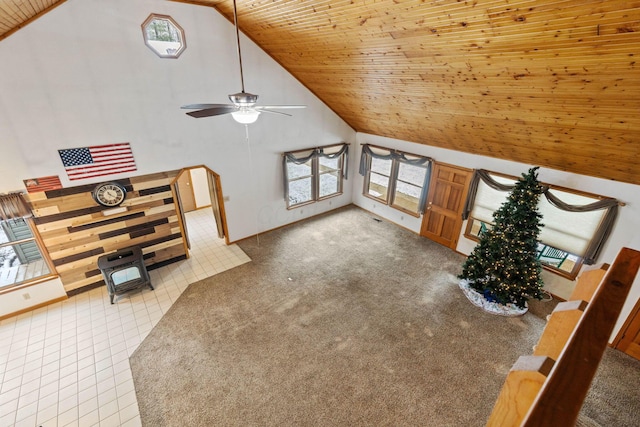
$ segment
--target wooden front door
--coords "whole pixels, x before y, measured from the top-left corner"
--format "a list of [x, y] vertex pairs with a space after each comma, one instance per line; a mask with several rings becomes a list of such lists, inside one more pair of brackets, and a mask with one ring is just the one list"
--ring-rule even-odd
[[614, 342], [614, 347], [635, 358], [640, 360], [640, 299], [630, 314], [629, 317], [621, 329], [617, 339]]
[[420, 235], [455, 250], [456, 248], [462, 225], [462, 212], [468, 191], [468, 187], [473, 174], [472, 170], [435, 162], [431, 176], [427, 204], [421, 227]]

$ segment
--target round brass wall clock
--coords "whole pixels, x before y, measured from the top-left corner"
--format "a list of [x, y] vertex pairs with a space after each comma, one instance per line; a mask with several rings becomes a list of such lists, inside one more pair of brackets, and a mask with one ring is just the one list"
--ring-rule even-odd
[[115, 182], [105, 182], [97, 185], [92, 194], [95, 201], [101, 205], [108, 207], [115, 207], [121, 204], [125, 199], [126, 195], [126, 191], [125, 187]]

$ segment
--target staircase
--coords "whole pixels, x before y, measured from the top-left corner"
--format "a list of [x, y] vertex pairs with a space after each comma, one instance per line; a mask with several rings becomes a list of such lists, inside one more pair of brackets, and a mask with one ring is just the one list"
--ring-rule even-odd
[[640, 251], [623, 248], [610, 268], [588, 271], [582, 274], [569, 301], [558, 304], [551, 315], [532, 356], [520, 356], [507, 376], [487, 424], [493, 427], [542, 426], [556, 425], [561, 426], [590, 425], [583, 419], [579, 419], [579, 413], [620, 312], [640, 266]]

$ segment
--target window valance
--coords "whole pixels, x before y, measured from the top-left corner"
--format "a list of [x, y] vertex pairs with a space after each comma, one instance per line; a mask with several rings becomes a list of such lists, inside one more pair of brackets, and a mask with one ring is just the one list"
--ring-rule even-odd
[[24, 198], [22, 193], [10, 193], [12, 194], [0, 195], [0, 220], [6, 220], [27, 217], [31, 217], [32, 213], [27, 202]]
[[349, 146], [346, 142], [341, 144], [319, 147], [296, 151], [287, 152], [283, 153], [283, 185], [285, 197], [285, 200], [288, 200], [289, 194], [289, 182], [287, 174], [287, 162], [302, 165], [315, 158], [325, 158], [334, 159], [344, 155], [343, 178], [348, 180], [348, 152]]
[[[593, 202], [594, 198], [552, 188], [543, 184], [543, 196], [538, 204], [544, 226], [541, 230], [540, 241], [559, 249], [581, 256], [586, 264], [593, 264], [599, 255], [605, 242], [611, 233], [617, 215], [619, 203], [615, 198], [603, 198]], [[502, 204], [506, 196], [500, 198], [500, 192], [510, 192], [516, 180], [491, 175], [487, 170], [475, 170], [463, 212], [463, 220], [471, 216], [485, 222], [491, 223], [493, 211]]]
[[368, 170], [368, 163], [365, 156], [387, 160], [395, 160], [399, 162], [419, 166], [426, 166], [433, 160], [429, 157], [415, 155], [403, 152], [398, 150], [372, 146], [368, 144], [363, 144], [362, 149], [359, 170], [360, 175], [365, 176]]
[[[360, 175], [366, 176], [371, 166], [369, 158], [374, 159], [390, 160], [396, 164], [392, 169], [395, 171], [390, 178], [394, 183], [398, 178], [398, 169], [397, 162], [419, 167], [424, 167], [426, 170], [422, 184], [422, 188], [418, 202], [417, 213], [422, 215], [424, 212], [427, 198], [431, 172], [431, 163], [433, 159], [429, 157], [412, 154], [393, 149], [374, 146], [367, 144], [363, 144], [362, 149], [359, 168]], [[395, 186], [392, 182], [391, 187], [391, 193], [394, 193]]]

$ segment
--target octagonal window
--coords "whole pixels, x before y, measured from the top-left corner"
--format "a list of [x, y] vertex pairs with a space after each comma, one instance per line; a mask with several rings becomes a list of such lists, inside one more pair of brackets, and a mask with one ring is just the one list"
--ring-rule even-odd
[[159, 56], [163, 58], [176, 58], [186, 49], [186, 43], [184, 35], [184, 30], [168, 15], [151, 14], [142, 25], [143, 34], [146, 45]]

